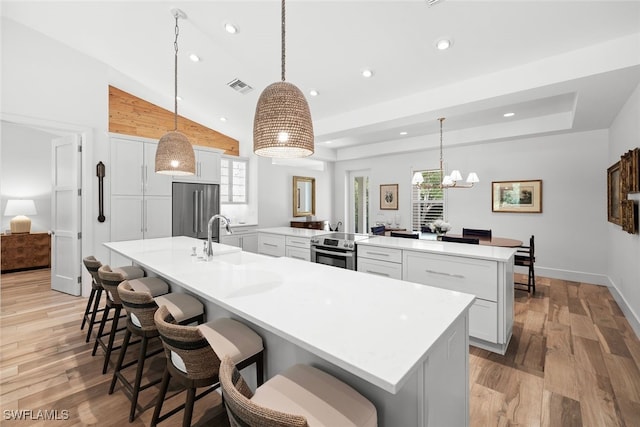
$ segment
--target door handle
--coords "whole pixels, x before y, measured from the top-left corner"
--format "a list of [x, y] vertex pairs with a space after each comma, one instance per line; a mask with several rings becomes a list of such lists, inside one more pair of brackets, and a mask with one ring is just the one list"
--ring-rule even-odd
[[198, 192], [196, 189], [193, 193], [193, 232], [196, 233], [198, 232]]
[[200, 228], [200, 232], [206, 231], [204, 229], [204, 221], [206, 221], [204, 210], [204, 190], [200, 190], [199, 192], [200, 196], [199, 205], [200, 213], [199, 211], [200, 222], [199, 220]]
[[145, 201], [141, 200], [141, 227], [140, 229], [141, 233], [144, 233], [144, 202]]

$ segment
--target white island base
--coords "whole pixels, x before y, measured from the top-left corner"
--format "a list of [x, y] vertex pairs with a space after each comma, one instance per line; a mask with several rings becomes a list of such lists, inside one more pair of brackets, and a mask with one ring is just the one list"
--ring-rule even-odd
[[[205, 303], [207, 320], [229, 316], [245, 323], [263, 338], [265, 346], [265, 376], [269, 378], [297, 363], [306, 363], [320, 368], [349, 384], [374, 403], [378, 412], [378, 425], [384, 427], [425, 426], [465, 426], [469, 424], [468, 311], [474, 299], [471, 295], [285, 258], [272, 258], [245, 252], [235, 252], [218, 255], [211, 261], [205, 262], [190, 256], [191, 250], [199, 241], [184, 237], [105, 243], [107, 247], [143, 267], [149, 274], [161, 276], [171, 283], [172, 292], [188, 292]], [[255, 369], [251, 366], [242, 373], [251, 386], [255, 388]]]

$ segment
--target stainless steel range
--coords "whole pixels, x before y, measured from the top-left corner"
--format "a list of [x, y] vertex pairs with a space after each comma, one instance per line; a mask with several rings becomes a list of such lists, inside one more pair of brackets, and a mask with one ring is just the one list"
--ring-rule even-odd
[[324, 264], [352, 270], [356, 270], [356, 242], [362, 240], [369, 238], [369, 236], [364, 234], [342, 233], [332, 233], [311, 238], [311, 262]]

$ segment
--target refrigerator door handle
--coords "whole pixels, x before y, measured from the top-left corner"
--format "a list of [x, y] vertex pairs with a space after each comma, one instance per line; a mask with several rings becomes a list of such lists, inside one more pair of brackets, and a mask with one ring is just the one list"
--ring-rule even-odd
[[204, 232], [206, 227], [207, 218], [205, 217], [204, 208], [204, 190], [202, 190], [198, 193], [200, 193], [200, 202], [199, 206], [200, 212], [200, 232]]
[[193, 232], [196, 233], [198, 232], [198, 226], [199, 222], [198, 215], [198, 192], [196, 189], [193, 193]]

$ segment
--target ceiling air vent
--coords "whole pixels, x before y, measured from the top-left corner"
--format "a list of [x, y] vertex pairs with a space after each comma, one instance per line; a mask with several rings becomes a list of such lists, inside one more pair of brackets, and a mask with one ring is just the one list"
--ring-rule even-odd
[[229, 82], [227, 85], [238, 92], [242, 94], [246, 94], [254, 89], [249, 85], [237, 78]]

